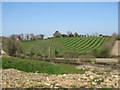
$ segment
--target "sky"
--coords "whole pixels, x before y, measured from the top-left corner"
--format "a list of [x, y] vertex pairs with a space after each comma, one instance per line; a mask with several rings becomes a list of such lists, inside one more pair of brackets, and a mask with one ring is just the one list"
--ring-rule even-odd
[[72, 33], [77, 32], [80, 34], [87, 34], [100, 33], [106, 35], [110, 35], [114, 32], [118, 33], [118, 3], [116, 2], [3, 2], [2, 5], [2, 35], [4, 36], [8, 36], [12, 34], [16, 34], [25, 33], [23, 34], [30, 33], [28, 34], [32, 33], [36, 35], [39, 34], [43, 34], [47, 37], [48, 37], [52, 36], [55, 31], [58, 31], [62, 33], [66, 33], [69, 31], [74, 32]]

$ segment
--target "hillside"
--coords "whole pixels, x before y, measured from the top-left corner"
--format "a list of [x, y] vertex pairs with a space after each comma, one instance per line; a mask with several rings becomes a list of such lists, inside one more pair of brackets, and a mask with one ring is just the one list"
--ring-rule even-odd
[[108, 40], [110, 38], [104, 37], [85, 37], [81, 38], [63, 38], [65, 39], [61, 38], [55, 39], [64, 44], [65, 48], [66, 51], [70, 51], [83, 52], [87, 52], [92, 51], [92, 50], [100, 47], [104, 41]]
[[35, 54], [41, 54], [45, 53], [43, 54], [48, 55], [50, 51], [51, 55], [56, 52], [55, 51], [56, 49], [59, 53], [60, 54], [61, 54], [65, 52], [73, 51], [81, 53], [88, 52], [89, 52], [100, 47], [103, 43], [104, 42], [108, 40], [110, 38], [106, 37], [85, 37], [77, 38], [73, 37], [75, 38], [55, 38], [43, 40], [30, 41], [24, 42], [22, 44], [23, 49], [25, 54], [28, 53], [33, 52]]
[[120, 54], [120, 48], [117, 47], [120, 45], [120, 41], [116, 41], [114, 45], [113, 46], [113, 47], [111, 51], [111, 55], [114, 56], [119, 56]]

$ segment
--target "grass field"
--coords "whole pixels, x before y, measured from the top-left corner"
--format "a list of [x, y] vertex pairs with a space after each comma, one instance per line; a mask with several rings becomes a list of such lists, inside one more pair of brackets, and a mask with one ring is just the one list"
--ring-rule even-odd
[[12, 58], [14, 57], [5, 58], [5, 56], [2, 60], [2, 68], [5, 69], [13, 68], [16, 69], [27, 72], [35, 72], [37, 71], [39, 73], [56, 74], [66, 74], [71, 73], [71, 74], [73, 73], [77, 73], [81, 74], [85, 72], [83, 69], [79, 69], [79, 70], [74, 67], [74, 66], [63, 64], [53, 64], [49, 62], [39, 61], [26, 59]]
[[24, 42], [22, 44], [23, 49], [24, 53], [32, 52], [36, 54], [40, 54], [45, 53], [47, 56], [49, 53], [49, 48], [50, 50], [51, 55], [56, 51], [54, 50], [58, 50], [60, 55], [61, 54], [64, 52], [66, 52], [73, 51], [81, 53], [88, 52], [89, 52], [95, 49], [98, 49], [103, 43], [109, 39], [108, 37], [82, 37], [76, 38], [78, 37], [75, 37], [71, 38], [55, 38], [43, 40], [30, 41]]

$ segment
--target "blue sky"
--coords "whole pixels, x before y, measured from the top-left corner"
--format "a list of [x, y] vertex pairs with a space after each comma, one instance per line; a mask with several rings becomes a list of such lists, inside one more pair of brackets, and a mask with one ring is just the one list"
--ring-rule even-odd
[[46, 37], [48, 36], [52, 36], [53, 33], [57, 30], [61, 32], [62, 33], [66, 33], [69, 31], [73, 32], [77, 32], [80, 34], [90, 34], [98, 32], [99, 33], [110, 35], [114, 32], [118, 33], [118, 3], [116, 2], [3, 2], [2, 5], [2, 23], [3, 27], [2, 32], [4, 36], [8, 36], [12, 34], [29, 33], [37, 34], [41, 34], [41, 33], [46, 35]]

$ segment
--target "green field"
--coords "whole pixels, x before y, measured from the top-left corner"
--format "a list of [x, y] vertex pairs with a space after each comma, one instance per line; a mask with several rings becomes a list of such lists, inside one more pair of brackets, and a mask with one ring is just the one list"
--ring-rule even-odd
[[34, 72], [38, 71], [38, 73], [42, 73], [53, 74], [65, 74], [72, 73], [70, 74], [74, 73], [83, 74], [85, 71], [86, 70], [80, 69], [79, 70], [75, 68], [75, 66], [63, 64], [55, 64], [48, 62], [42, 61], [32, 60], [26, 59], [14, 58], [15, 57], [4, 58], [6, 57], [2, 58], [2, 68], [5, 69], [13, 68], [16, 69], [27, 72]]
[[92, 50], [100, 47], [104, 41], [108, 40], [110, 38], [102, 37], [84, 37], [82, 38], [57, 38], [56, 41], [58, 41], [64, 44], [66, 52], [67, 51], [72, 51], [73, 50], [77, 52], [87, 52], [88, 50], [88, 52]]
[[72, 38], [55, 38], [43, 40], [30, 41], [24, 42], [22, 44], [23, 49], [24, 53], [27, 53], [32, 52], [36, 54], [40, 54], [45, 53], [47, 56], [49, 53], [49, 48], [50, 50], [51, 55], [56, 51], [54, 50], [58, 50], [61, 55], [63, 52], [67, 52], [72, 51], [80, 53], [89, 52], [95, 49], [98, 49], [103, 43], [104, 42], [108, 40], [110, 38], [106, 37], [80, 37], [76, 38], [78, 37], [74, 37]]

